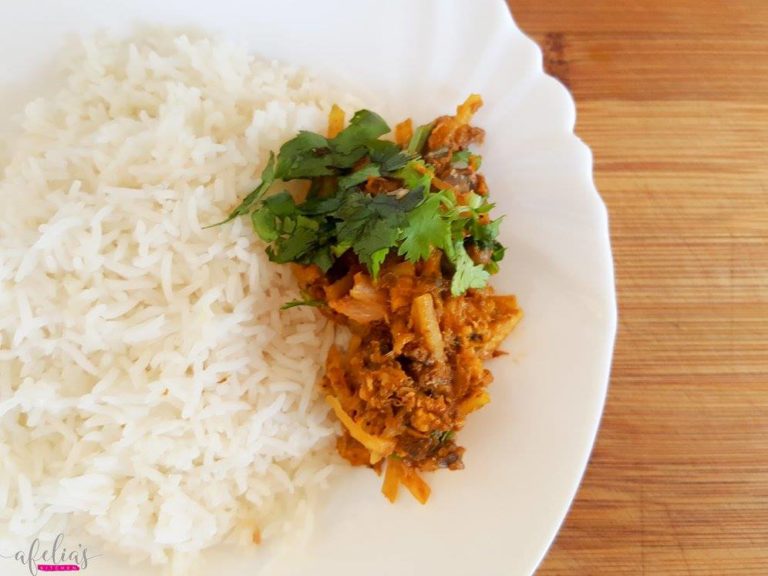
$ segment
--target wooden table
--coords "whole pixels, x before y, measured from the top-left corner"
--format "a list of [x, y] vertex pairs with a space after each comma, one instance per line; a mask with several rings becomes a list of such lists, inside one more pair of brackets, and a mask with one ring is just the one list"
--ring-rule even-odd
[[768, 0], [509, 0], [518, 24], [544, 47], [546, 68], [572, 89], [578, 109], [577, 131], [595, 153], [595, 180], [610, 212], [619, 297], [619, 330], [610, 391], [600, 434], [582, 487], [561, 532], [538, 573], [542, 575], [768, 575]]

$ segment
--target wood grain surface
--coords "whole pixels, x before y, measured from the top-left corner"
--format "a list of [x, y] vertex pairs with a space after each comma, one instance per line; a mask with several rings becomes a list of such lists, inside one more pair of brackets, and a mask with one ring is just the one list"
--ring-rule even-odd
[[540, 569], [540, 575], [768, 575], [768, 0], [509, 0], [515, 19], [544, 49], [546, 67], [573, 91], [578, 111], [577, 131], [595, 153], [595, 180], [610, 212], [619, 299], [619, 330], [611, 384], [602, 426], [585, 479], [561, 532]]

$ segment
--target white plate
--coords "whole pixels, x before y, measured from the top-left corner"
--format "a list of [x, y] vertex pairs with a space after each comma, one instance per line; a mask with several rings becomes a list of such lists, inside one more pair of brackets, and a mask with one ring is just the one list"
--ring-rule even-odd
[[[433, 496], [426, 508], [405, 497], [393, 507], [379, 494], [380, 479], [365, 469], [349, 469], [330, 491], [328, 505], [318, 512], [315, 532], [305, 550], [272, 567], [281, 574], [322, 576], [354, 574], [373, 576], [440, 574], [444, 576], [530, 574], [539, 563], [566, 513], [587, 463], [606, 393], [616, 321], [614, 284], [606, 210], [593, 186], [591, 151], [573, 134], [575, 107], [564, 87], [543, 73], [540, 50], [515, 26], [502, 0], [356, 0], [283, 0], [225, 0], [41, 1], [5, 0], [0, 25], [0, 106], [15, 112], [24, 100], [41, 93], [49, 64], [67, 34], [109, 28], [122, 33], [138, 22], [200, 27], [248, 43], [257, 53], [306, 66], [362, 95], [370, 93], [386, 104], [381, 112], [393, 121], [410, 115], [420, 122], [450, 111], [471, 92], [481, 93], [487, 103], [475, 119], [487, 132], [483, 163], [492, 193], [505, 217], [501, 240], [509, 247], [496, 287], [517, 294], [527, 316], [505, 346], [512, 355], [494, 362], [493, 402], [469, 422], [460, 439], [468, 448], [465, 471], [431, 475]], [[219, 555], [207, 562], [207, 572], [254, 574], [259, 561], [246, 554]], [[97, 558], [87, 570], [95, 574], [138, 573], [128, 567], [116, 570], [120, 558]], [[0, 560], [3, 574], [12, 569], [7, 560]]]

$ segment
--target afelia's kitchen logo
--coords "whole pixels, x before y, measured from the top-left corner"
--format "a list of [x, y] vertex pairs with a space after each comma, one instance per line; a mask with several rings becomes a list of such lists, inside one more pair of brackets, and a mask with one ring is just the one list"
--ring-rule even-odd
[[27, 567], [31, 576], [36, 576], [41, 572], [45, 573], [54, 572], [77, 572], [86, 569], [90, 561], [100, 556], [89, 553], [86, 547], [81, 544], [77, 544], [77, 549], [68, 548], [64, 546], [64, 535], [59, 533], [50, 546], [46, 547], [41, 544], [39, 538], [35, 538], [27, 550], [20, 550], [13, 554], [6, 554], [0, 553], [0, 558], [16, 561]]

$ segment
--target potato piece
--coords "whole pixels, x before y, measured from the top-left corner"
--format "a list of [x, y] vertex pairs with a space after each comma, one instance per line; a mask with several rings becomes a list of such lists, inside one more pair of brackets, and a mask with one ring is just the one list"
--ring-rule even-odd
[[351, 274], [347, 274], [340, 279], [324, 288], [327, 302], [338, 300], [347, 295], [354, 285], [354, 280]]
[[423, 480], [415, 469], [405, 466], [404, 465], [405, 473], [400, 481], [410, 492], [419, 503], [426, 504], [431, 493], [431, 490], [427, 483]]
[[386, 294], [383, 290], [374, 286], [367, 274], [358, 273], [354, 275], [353, 284], [348, 296], [335, 300], [329, 300], [329, 306], [335, 311], [361, 324], [365, 324], [383, 319], [387, 316]]
[[426, 348], [431, 352], [434, 359], [441, 362], [445, 360], [444, 344], [438, 319], [435, 311], [434, 302], [431, 294], [427, 293], [419, 296], [413, 301], [411, 312], [414, 325], [416, 332], [420, 334], [424, 340]]
[[456, 119], [457, 123], [461, 125], [468, 124], [474, 114], [483, 104], [482, 97], [478, 94], [471, 94], [462, 104], [457, 107]]
[[475, 411], [481, 408], [490, 402], [490, 397], [486, 390], [482, 389], [474, 395], [460, 403], [457, 408], [459, 416], [463, 418], [470, 413]]
[[345, 122], [345, 113], [340, 107], [334, 104], [331, 109], [329, 116], [328, 129], [327, 133], [329, 138], [334, 138], [340, 132], [343, 130]]
[[352, 437], [363, 445], [371, 452], [370, 463], [375, 464], [393, 452], [395, 448], [395, 441], [375, 436], [367, 432], [345, 412], [338, 399], [330, 395], [326, 397], [326, 401], [331, 407], [337, 417], [348, 431]]
[[384, 495], [391, 503], [395, 502], [397, 498], [399, 485], [403, 475], [404, 468], [402, 462], [394, 458], [388, 458], [384, 480], [381, 491]]
[[518, 306], [515, 296], [500, 296], [494, 295], [489, 298], [495, 305], [494, 313], [489, 325], [490, 331], [490, 336], [483, 346], [483, 357], [490, 357], [496, 351], [503, 341], [513, 330], [523, 316], [522, 311]]
[[401, 148], [405, 148], [411, 139], [413, 132], [412, 120], [409, 118], [396, 125], [395, 130], [395, 141]]

